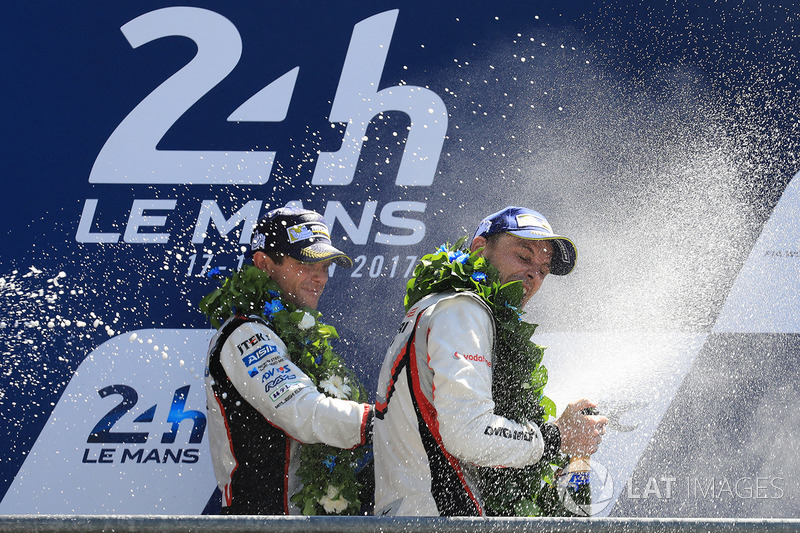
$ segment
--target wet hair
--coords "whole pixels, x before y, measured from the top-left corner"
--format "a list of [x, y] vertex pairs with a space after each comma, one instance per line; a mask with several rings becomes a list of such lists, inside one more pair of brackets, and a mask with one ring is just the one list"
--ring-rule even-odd
[[499, 232], [501, 233], [497, 233], [487, 236], [484, 237], [486, 241], [486, 245], [488, 246], [490, 244], [495, 244], [505, 232]]
[[265, 250], [256, 250], [261, 252], [268, 256], [276, 265], [281, 265], [287, 256], [285, 253], [272, 250]]

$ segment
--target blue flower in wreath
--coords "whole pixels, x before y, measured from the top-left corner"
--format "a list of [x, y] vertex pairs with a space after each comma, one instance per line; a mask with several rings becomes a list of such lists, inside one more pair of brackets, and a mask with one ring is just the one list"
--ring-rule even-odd
[[206, 276], [209, 278], [214, 278], [220, 275], [221, 273], [220, 269], [218, 267], [214, 267], [207, 272]]
[[452, 261], [457, 262], [463, 264], [467, 262], [470, 256], [470, 255], [459, 250], [459, 251], [454, 252], [454, 257], [453, 255]]
[[269, 291], [268, 289], [268, 294], [274, 299], [278, 298], [280, 297], [280, 293], [274, 290], [270, 289]]
[[285, 308], [282, 303], [279, 299], [274, 299], [270, 302], [265, 303], [264, 309], [264, 313], [269, 315], [273, 315], [278, 312], [284, 310]]
[[328, 468], [329, 472], [332, 472], [336, 464], [336, 457], [332, 455], [328, 455], [325, 460], [321, 461], [323, 465]]
[[487, 277], [485, 273], [480, 271], [475, 271], [470, 277], [475, 281], [479, 283], [486, 281]]

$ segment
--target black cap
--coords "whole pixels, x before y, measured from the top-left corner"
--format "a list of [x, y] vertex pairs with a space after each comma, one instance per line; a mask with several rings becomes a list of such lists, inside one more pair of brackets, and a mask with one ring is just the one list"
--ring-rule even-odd
[[529, 240], [547, 240], [555, 243], [550, 273], [557, 275], [565, 275], [570, 273], [575, 266], [577, 251], [573, 242], [566, 237], [554, 233], [551, 226], [543, 215], [536, 211], [522, 207], [509, 206], [499, 212], [491, 214], [482, 220], [473, 238], [480, 236], [485, 237], [500, 233], [509, 233], [517, 237]]
[[257, 224], [251, 238], [251, 254], [260, 251], [270, 251], [283, 253], [299, 261], [306, 263], [315, 263], [328, 260], [332, 260], [338, 265], [348, 268], [352, 267], [352, 260], [343, 252], [332, 246], [329, 229], [323, 217], [315, 211], [286, 207], [269, 211]]

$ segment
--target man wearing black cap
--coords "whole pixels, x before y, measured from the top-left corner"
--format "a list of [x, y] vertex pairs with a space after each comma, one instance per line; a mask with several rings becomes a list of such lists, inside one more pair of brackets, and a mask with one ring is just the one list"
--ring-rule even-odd
[[[351, 258], [331, 245], [329, 229], [317, 212], [290, 208], [272, 210], [258, 223], [251, 239], [252, 262], [201, 301], [200, 307], [218, 331], [210, 343], [206, 373], [207, 408], [211, 452], [216, 479], [222, 494], [222, 514], [337, 514], [359, 508], [355, 497], [333, 478], [352, 465], [337, 460], [337, 452], [323, 454], [324, 464], [304, 465], [306, 477], [300, 478], [301, 445], [322, 444], [349, 450], [365, 443], [371, 430], [372, 406], [366, 403], [362, 387], [330, 349], [327, 339], [331, 328], [318, 321], [317, 304], [328, 279], [328, 268], [332, 262], [344, 267], [352, 267]], [[311, 481], [321, 483], [322, 496], [300, 491]], [[307, 478], [311, 471], [311, 478], [330, 476], [331, 482]], [[301, 501], [291, 500], [298, 493]]]
[[[577, 252], [571, 240], [554, 233], [546, 219], [539, 213], [526, 208], [508, 207], [483, 219], [473, 237], [468, 252], [441, 249], [417, 268], [407, 296], [405, 317], [384, 361], [379, 378], [374, 438], [376, 489], [375, 513], [379, 515], [485, 515], [484, 501], [475, 467], [490, 467], [499, 471], [508, 467], [520, 469], [561, 453], [589, 456], [597, 450], [607, 418], [600, 416], [588, 416], [580, 412], [597, 406], [586, 399], [568, 405], [556, 423], [522, 423], [496, 414], [497, 387], [508, 387], [512, 384], [493, 382], [493, 373], [503, 361], [496, 357], [501, 337], [495, 300], [486, 300], [484, 283], [490, 270], [475, 258], [480, 256], [496, 269], [499, 285], [519, 280], [522, 286], [521, 307], [538, 291], [547, 274], [565, 275], [573, 270]], [[428, 293], [424, 294], [423, 269], [446, 262], [444, 274], [434, 271]], [[494, 487], [486, 490], [503, 491], [503, 487]], [[449, 289], [440, 289], [449, 282]]]

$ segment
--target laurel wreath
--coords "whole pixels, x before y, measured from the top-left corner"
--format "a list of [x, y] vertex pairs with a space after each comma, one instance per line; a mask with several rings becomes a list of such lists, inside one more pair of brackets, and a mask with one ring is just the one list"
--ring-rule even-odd
[[[314, 383], [320, 391], [329, 395], [362, 403], [367, 402], [367, 393], [355, 375], [332, 349], [330, 341], [339, 337], [336, 328], [321, 321], [321, 313], [308, 307], [299, 308], [282, 298], [280, 287], [269, 275], [252, 265], [245, 265], [242, 269], [222, 281], [222, 285], [202, 299], [198, 307], [213, 327], [219, 329], [224, 321], [234, 314], [264, 317], [277, 335], [286, 344], [290, 358]], [[361, 446], [349, 451], [323, 444], [302, 444], [300, 455], [300, 464], [297, 473], [302, 482], [302, 488], [290, 498], [305, 515], [359, 515], [361, 508], [361, 495], [364, 485], [355, 475], [371, 458], [369, 447]], [[221, 278], [219, 269], [211, 269], [208, 277]]]
[[[496, 330], [493, 360], [493, 396], [495, 404], [495, 414], [522, 423], [542, 424], [556, 415], [556, 404], [542, 393], [548, 379], [547, 369], [542, 363], [545, 348], [530, 341], [537, 325], [522, 321], [521, 302], [524, 292], [521, 281], [500, 284], [498, 271], [477, 250], [471, 253], [463, 247], [466, 236], [453, 245], [443, 244], [436, 251], [421, 258], [407, 287], [404, 304], [406, 311], [427, 295], [450, 290], [458, 292], [469, 291], [478, 295], [487, 303], [493, 314]], [[565, 458], [560, 457], [552, 462], [545, 460], [521, 469], [477, 467], [473, 469], [482, 493], [487, 514], [498, 516], [548, 516], [565, 514], [555, 494], [555, 471], [566, 463]]]

